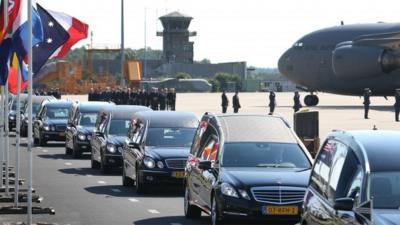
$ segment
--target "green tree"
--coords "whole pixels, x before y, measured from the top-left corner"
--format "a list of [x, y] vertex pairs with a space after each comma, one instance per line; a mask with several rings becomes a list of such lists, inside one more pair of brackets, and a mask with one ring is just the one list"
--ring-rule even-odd
[[193, 77], [189, 74], [184, 72], [180, 72], [176, 74], [176, 79], [190, 79]]

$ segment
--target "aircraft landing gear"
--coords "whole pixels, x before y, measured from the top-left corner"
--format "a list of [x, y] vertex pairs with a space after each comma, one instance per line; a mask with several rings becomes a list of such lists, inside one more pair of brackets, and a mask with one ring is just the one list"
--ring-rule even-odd
[[319, 101], [318, 96], [312, 94], [310, 95], [305, 96], [304, 101], [305, 105], [308, 106], [314, 106], [318, 105]]

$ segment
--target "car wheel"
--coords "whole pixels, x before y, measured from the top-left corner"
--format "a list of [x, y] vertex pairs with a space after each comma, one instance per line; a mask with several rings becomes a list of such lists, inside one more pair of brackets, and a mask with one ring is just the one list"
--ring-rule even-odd
[[144, 185], [139, 176], [139, 172], [140, 171], [136, 170], [136, 178], [135, 185], [136, 193], [139, 194], [143, 194], [145, 190], [145, 183]]
[[74, 159], [78, 159], [81, 158], [82, 154], [82, 153], [76, 145], [74, 143], [72, 153]]
[[131, 178], [126, 176], [125, 167], [125, 165], [123, 165], [122, 172], [122, 182], [123, 186], [129, 187], [127, 186], [133, 186], [134, 183], [132, 179]]
[[211, 217], [212, 225], [219, 225], [224, 224], [224, 222], [222, 218], [218, 209], [218, 204], [216, 200], [215, 195], [214, 196], [212, 202], [211, 213]]
[[191, 219], [199, 219], [201, 216], [201, 209], [194, 205], [191, 205], [190, 202], [190, 196], [189, 191], [187, 187], [185, 187], [184, 204], [184, 213], [186, 218]]
[[65, 147], [65, 155], [71, 155], [72, 154], [72, 150], [66, 146]]

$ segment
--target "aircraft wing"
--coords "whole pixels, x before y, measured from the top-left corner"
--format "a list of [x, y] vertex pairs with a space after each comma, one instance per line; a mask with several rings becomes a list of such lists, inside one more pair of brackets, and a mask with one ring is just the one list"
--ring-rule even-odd
[[381, 33], [377, 34], [365, 35], [360, 36], [353, 40], [353, 44], [355, 45], [362, 46], [374, 46], [386, 48], [391, 49], [400, 49], [400, 32], [393, 32], [389, 33]]

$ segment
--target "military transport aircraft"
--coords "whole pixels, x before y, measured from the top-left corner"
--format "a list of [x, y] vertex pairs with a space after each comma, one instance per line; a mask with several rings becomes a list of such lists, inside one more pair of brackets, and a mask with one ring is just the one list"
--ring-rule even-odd
[[364, 88], [371, 88], [373, 96], [393, 96], [396, 88], [400, 88], [400, 23], [377, 23], [370, 24], [343, 25], [319, 30], [306, 35], [299, 40], [289, 49], [283, 54], [279, 60], [278, 65], [280, 72], [298, 85], [300, 89], [307, 91], [311, 93], [304, 98], [304, 101], [307, 106], [314, 106], [318, 104], [319, 99], [314, 93], [320, 91], [338, 94], [362, 96]]

